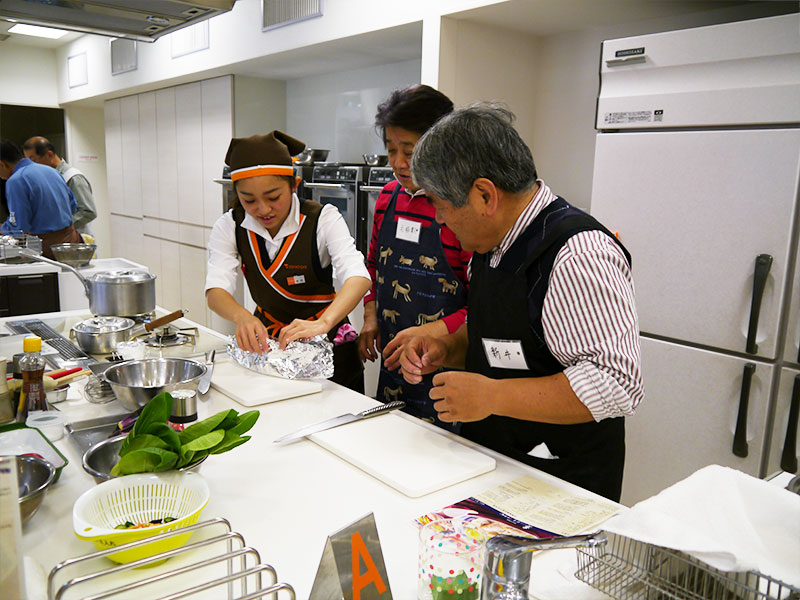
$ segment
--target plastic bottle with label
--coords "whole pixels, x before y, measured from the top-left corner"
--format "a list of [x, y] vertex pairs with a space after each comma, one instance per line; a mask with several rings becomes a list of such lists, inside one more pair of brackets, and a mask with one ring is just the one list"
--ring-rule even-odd
[[6, 379], [7, 363], [6, 357], [0, 355], [0, 424], [15, 420], [15, 407], [13, 404], [13, 396], [9, 389]]
[[45, 362], [41, 355], [42, 339], [36, 336], [28, 336], [23, 339], [23, 349], [25, 354], [19, 361], [20, 369], [23, 379], [22, 393], [17, 415], [17, 421], [25, 422], [29, 412], [47, 410], [46, 394], [43, 381]]

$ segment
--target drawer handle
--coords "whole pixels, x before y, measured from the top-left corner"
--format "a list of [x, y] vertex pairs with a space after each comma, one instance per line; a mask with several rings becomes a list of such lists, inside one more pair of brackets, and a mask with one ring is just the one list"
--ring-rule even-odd
[[800, 375], [795, 376], [786, 434], [780, 465], [785, 472], [796, 473], [798, 468], [797, 453], [796, 454], [797, 436], [798, 420], [800, 416]]
[[773, 256], [766, 254], [761, 254], [756, 257], [755, 264], [751, 307], [746, 346], [746, 353], [755, 354], [759, 351], [756, 339], [759, 319], [764, 290], [766, 286], [766, 282], [773, 262]]
[[633, 64], [646, 62], [646, 55], [635, 55], [626, 57], [610, 59], [606, 60], [606, 67], [615, 67], [624, 65], [629, 64]]
[[749, 363], [744, 366], [740, 399], [732, 450], [734, 455], [744, 458], [748, 456], [748, 443], [746, 437], [749, 400], [752, 378], [756, 368], [755, 364]]

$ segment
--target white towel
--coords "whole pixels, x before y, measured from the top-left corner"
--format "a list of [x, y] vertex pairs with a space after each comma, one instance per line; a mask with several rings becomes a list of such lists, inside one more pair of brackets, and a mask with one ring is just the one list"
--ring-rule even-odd
[[782, 488], [727, 467], [713, 465], [704, 468], [656, 495], [635, 505], [628, 511], [609, 520], [604, 529], [639, 541], [682, 551], [722, 571], [756, 571], [796, 587], [800, 586], [800, 496]]

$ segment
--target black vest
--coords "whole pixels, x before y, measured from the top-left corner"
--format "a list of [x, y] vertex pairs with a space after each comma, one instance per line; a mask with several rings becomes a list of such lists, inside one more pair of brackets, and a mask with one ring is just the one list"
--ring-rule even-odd
[[[488, 267], [488, 255], [473, 254], [467, 319], [469, 340], [466, 362], [466, 369], [497, 379], [521, 377], [541, 377], [561, 372], [565, 369], [554, 357], [545, 343], [541, 314], [555, 257], [570, 237], [581, 231], [600, 230], [615, 239], [613, 235], [592, 217], [569, 204], [559, 197], [542, 211], [506, 252], [497, 268]], [[481, 421], [464, 424], [461, 432], [465, 437], [532, 466], [616, 501], [620, 498], [624, 459], [624, 421], [622, 417], [571, 425], [561, 425], [521, 420], [493, 415]], [[490, 366], [483, 344], [484, 339], [521, 341], [528, 369], [504, 369]], [[527, 452], [544, 442], [555, 459], [532, 457]], [[630, 263], [630, 254], [622, 249]]]

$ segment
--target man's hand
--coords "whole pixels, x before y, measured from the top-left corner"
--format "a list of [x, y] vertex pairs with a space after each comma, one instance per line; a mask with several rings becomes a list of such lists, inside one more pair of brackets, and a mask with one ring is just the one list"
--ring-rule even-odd
[[407, 382], [414, 384], [421, 382], [423, 375], [434, 372], [444, 365], [447, 354], [447, 346], [441, 338], [426, 336], [416, 336], [405, 342], [399, 361], [401, 371]]
[[270, 347], [265, 343], [268, 337], [268, 333], [262, 322], [256, 316], [246, 313], [242, 313], [242, 316], [235, 321], [236, 327], [235, 337], [240, 348], [249, 352], [262, 353], [268, 351]]
[[436, 401], [433, 405], [437, 412], [439, 419], [445, 422], [469, 422], [481, 420], [491, 415], [492, 384], [493, 380], [480, 374], [461, 371], [448, 371], [436, 374], [433, 378], [434, 387], [429, 391], [430, 398]]
[[421, 327], [415, 326], [402, 330], [395, 335], [384, 348], [382, 354], [384, 361], [384, 366], [390, 370], [397, 370], [400, 366], [400, 358], [406, 346], [411, 339], [425, 335], [424, 331]]

